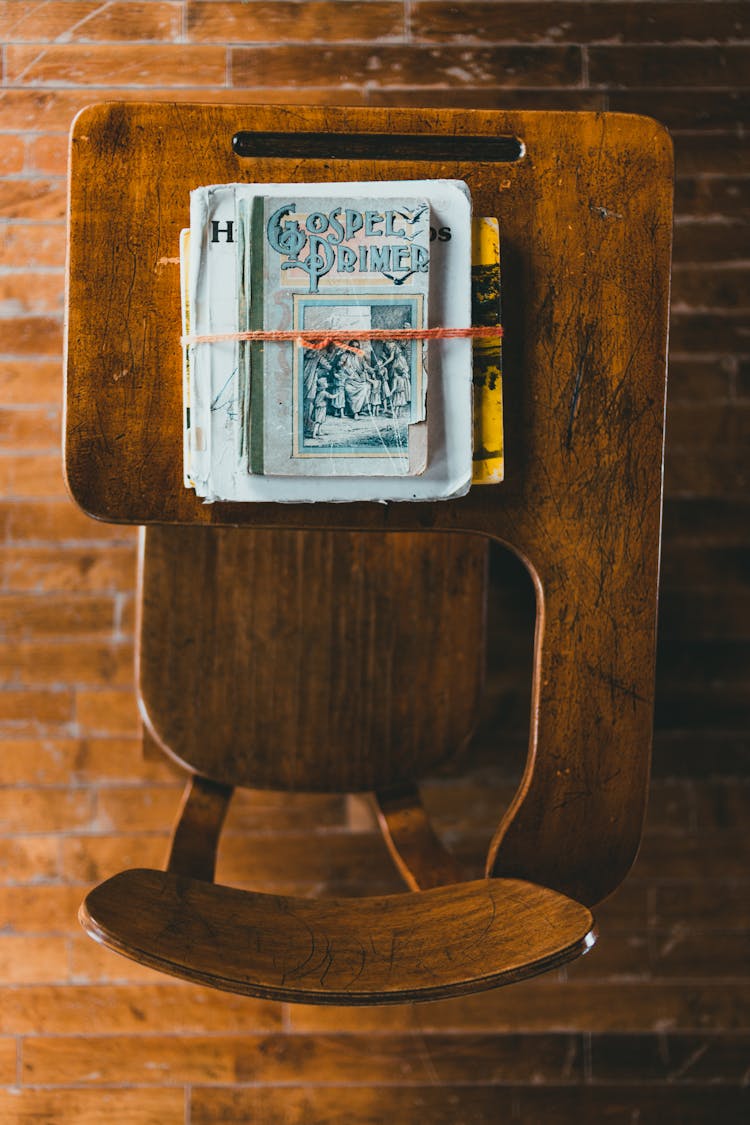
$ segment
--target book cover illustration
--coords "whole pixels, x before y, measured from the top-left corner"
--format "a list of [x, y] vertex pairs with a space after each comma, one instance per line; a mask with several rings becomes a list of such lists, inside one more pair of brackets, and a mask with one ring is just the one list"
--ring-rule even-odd
[[[329, 501], [439, 499], [464, 493], [471, 482], [471, 341], [467, 338], [430, 340], [390, 338], [388, 331], [470, 327], [471, 198], [460, 181], [217, 185], [193, 190], [185, 301], [189, 306], [189, 342], [185, 350], [185, 482], [207, 501]], [[263, 339], [242, 340], [242, 332], [261, 332]], [[273, 332], [293, 333], [293, 338], [273, 339]]]
[[[374, 329], [416, 330], [427, 326], [429, 271], [430, 208], [426, 199], [396, 197], [371, 204], [361, 198], [308, 198], [291, 193], [283, 200], [261, 196], [237, 201], [239, 250], [243, 263], [240, 299], [246, 327], [270, 330], [300, 329], [302, 340], [243, 345], [240, 350], [245, 430], [243, 441], [251, 474], [382, 476], [422, 473], [428, 457], [425, 418], [425, 344], [418, 340], [371, 340], [358, 334]], [[305, 346], [304, 331], [336, 333], [336, 341], [319, 346]]]

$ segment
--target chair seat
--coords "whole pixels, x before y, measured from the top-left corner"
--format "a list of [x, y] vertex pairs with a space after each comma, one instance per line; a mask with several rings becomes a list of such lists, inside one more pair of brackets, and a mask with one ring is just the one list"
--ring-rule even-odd
[[161, 971], [224, 990], [278, 1000], [352, 1005], [435, 999], [514, 982], [554, 968], [586, 952], [595, 942], [593, 917], [586, 907], [553, 891], [515, 879], [484, 879], [412, 893], [344, 900], [290, 898], [241, 890], [154, 870], [136, 869], [122, 872], [91, 891], [81, 908], [80, 921], [92, 937], [117, 951]]

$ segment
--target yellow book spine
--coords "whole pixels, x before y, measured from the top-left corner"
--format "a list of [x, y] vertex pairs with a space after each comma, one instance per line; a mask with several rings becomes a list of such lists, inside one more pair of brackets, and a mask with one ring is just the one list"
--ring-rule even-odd
[[[500, 337], [487, 339], [475, 339], [473, 346], [473, 360], [474, 418], [472, 484], [494, 484], [502, 481], [504, 475], [503, 407], [502, 384], [502, 354]], [[475, 218], [472, 222], [472, 324], [480, 326], [501, 325], [499, 224], [496, 218]]]

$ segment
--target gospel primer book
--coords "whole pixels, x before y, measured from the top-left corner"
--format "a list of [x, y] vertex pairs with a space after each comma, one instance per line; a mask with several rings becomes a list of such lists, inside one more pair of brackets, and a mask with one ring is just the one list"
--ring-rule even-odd
[[422, 328], [427, 326], [430, 212], [427, 200], [384, 199], [369, 208], [363, 200], [305, 199], [286, 201], [260, 196], [238, 200], [241, 322], [242, 328], [325, 330], [345, 334], [324, 346], [267, 342], [240, 346], [240, 389], [250, 407], [246, 428], [248, 469], [258, 474], [380, 476], [420, 474], [426, 466], [424, 343], [418, 340], [374, 341], [358, 338], [361, 330]]
[[[186, 483], [208, 500], [290, 500], [435, 499], [464, 493], [471, 482], [471, 340], [463, 338], [427, 342], [407, 335], [430, 326], [470, 326], [470, 203], [465, 186], [449, 180], [412, 182], [290, 185], [215, 185], [192, 192], [190, 236], [183, 239], [183, 327], [193, 341], [185, 351]], [[294, 333], [294, 338], [251, 340], [236, 338], [243, 331]], [[402, 331], [407, 338], [387, 338], [388, 330]]]

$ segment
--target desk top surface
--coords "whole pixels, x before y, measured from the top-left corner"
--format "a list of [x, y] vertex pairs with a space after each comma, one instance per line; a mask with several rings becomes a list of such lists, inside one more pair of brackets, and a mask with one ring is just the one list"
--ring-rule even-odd
[[[71, 140], [65, 465], [71, 494], [86, 513], [111, 522], [374, 528], [464, 527], [503, 535], [503, 524], [538, 501], [542, 481], [558, 478], [583, 440], [600, 451], [584, 484], [590, 489], [598, 474], [597, 466], [632, 423], [632, 396], [655, 394], [664, 369], [671, 218], [671, 144], [664, 130], [650, 119], [616, 114], [107, 103], [88, 107], [75, 120]], [[444, 503], [311, 505], [205, 504], [183, 486], [178, 232], [189, 223], [189, 190], [204, 183], [238, 182], [412, 179], [427, 176], [464, 179], [471, 189], [475, 213], [499, 217], [502, 238], [507, 482]], [[629, 393], [615, 411], [600, 409], [626, 369]], [[246, 130], [252, 156], [236, 156], [231, 138]], [[660, 456], [661, 428], [657, 422], [651, 453]], [[515, 160], [507, 138], [521, 141], [521, 158]]]

